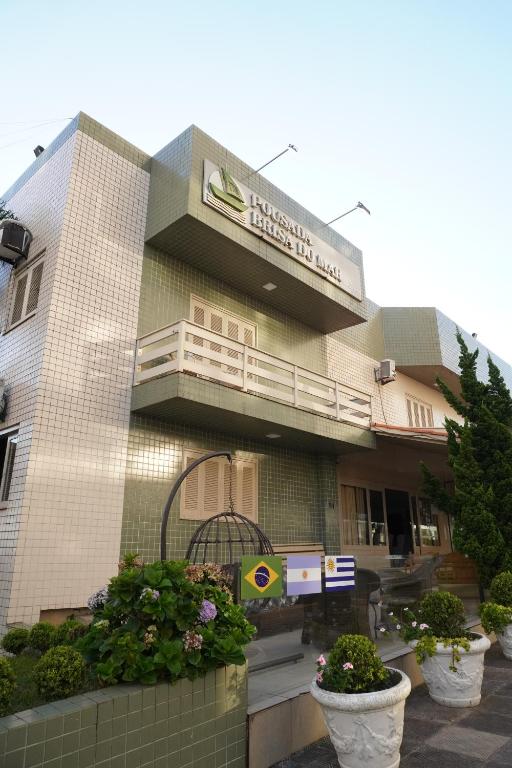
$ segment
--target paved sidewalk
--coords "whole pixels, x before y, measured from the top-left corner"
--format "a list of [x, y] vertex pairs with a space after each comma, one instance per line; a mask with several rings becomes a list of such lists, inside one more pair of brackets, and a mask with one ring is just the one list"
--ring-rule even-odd
[[[478, 707], [459, 709], [440, 706], [431, 700], [425, 686], [415, 689], [406, 702], [404, 735], [401, 752], [402, 756], [400, 768], [497, 768], [512, 767], [512, 662], [505, 659], [496, 643], [487, 653], [482, 691], [482, 701]], [[338, 768], [337, 758], [330, 742], [327, 738], [276, 764], [275, 768]]]

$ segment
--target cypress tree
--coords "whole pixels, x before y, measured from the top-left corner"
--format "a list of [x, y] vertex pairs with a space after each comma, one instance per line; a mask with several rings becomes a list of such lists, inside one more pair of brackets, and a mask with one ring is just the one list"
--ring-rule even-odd
[[498, 571], [512, 567], [512, 397], [495, 362], [488, 356], [488, 383], [479, 381], [477, 375], [478, 350], [470, 352], [461, 334], [456, 332], [460, 350], [460, 395], [453, 392], [440, 378], [437, 383], [447, 402], [463, 420], [462, 424], [452, 419], [446, 419], [445, 424], [448, 434], [448, 461], [454, 474], [455, 486], [453, 497], [448, 494], [441, 483], [423, 463], [424, 491], [438, 507], [454, 516], [454, 546], [474, 560], [478, 568], [481, 584], [486, 586]]

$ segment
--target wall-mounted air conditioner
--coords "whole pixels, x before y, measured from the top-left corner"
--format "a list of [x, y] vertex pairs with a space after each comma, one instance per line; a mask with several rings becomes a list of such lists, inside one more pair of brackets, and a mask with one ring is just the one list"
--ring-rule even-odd
[[0, 260], [4, 261], [15, 267], [23, 259], [27, 259], [31, 241], [32, 241], [32, 235], [28, 228], [24, 226], [21, 222], [11, 219], [5, 219], [0, 222]]
[[380, 362], [380, 367], [375, 369], [375, 380], [382, 384], [386, 384], [392, 382], [396, 380], [395, 361], [391, 359], [385, 359]]

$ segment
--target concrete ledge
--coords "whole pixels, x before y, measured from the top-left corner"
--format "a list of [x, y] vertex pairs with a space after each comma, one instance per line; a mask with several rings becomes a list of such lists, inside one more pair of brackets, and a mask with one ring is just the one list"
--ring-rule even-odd
[[247, 667], [228, 666], [211, 672], [195, 681], [181, 680], [173, 685], [163, 683], [155, 686], [125, 685], [114, 686], [55, 702], [0, 719], [0, 766], [15, 768], [132, 768], [136, 766], [186, 768], [244, 768], [246, 760]]

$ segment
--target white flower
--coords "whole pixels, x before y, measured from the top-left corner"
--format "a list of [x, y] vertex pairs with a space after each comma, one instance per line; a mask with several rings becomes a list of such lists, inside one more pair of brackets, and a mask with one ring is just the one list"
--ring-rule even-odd
[[408, 611], [409, 609], [410, 608], [406, 607], [405, 606], [404, 611]]
[[381, 633], [385, 633], [386, 632], [386, 628], [384, 627], [380, 627], [379, 630]]
[[388, 612], [389, 617], [390, 616], [393, 616], [394, 615], [392, 611]]
[[414, 620], [411, 625], [414, 628], [416, 628], [417, 624], [416, 620], [415, 622]]
[[401, 629], [401, 625], [399, 624], [397, 624], [396, 627], [397, 630], [400, 630]]
[[429, 625], [425, 623], [421, 623], [419, 628], [421, 629], [419, 630], [425, 630], [429, 628]]

